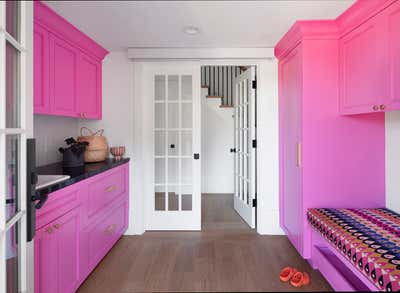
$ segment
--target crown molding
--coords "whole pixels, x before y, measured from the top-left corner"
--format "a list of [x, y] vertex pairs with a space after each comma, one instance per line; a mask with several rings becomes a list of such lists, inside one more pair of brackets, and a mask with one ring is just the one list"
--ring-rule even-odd
[[269, 59], [274, 58], [274, 48], [264, 47], [266, 48], [128, 48], [127, 54], [129, 59], [140, 60], [160, 60], [164, 59], [181, 60], [202, 60], [207, 59], [209, 60], [216, 59]]

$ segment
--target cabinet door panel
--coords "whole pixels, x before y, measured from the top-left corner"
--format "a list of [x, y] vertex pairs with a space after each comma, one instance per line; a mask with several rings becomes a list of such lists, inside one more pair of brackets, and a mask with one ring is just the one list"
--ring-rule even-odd
[[34, 114], [50, 114], [49, 87], [49, 35], [48, 31], [41, 27], [39, 24], [35, 23], [34, 26]]
[[289, 238], [298, 250], [302, 252], [302, 244], [301, 240], [302, 230], [302, 195], [301, 168], [295, 164], [297, 163], [297, 144], [301, 142], [301, 128], [302, 74], [302, 65], [301, 46], [298, 46], [281, 62], [280, 67], [280, 130], [281, 152], [281, 168], [283, 184], [282, 183], [281, 198], [282, 223], [287, 233]]
[[390, 67], [390, 93], [388, 97], [388, 101], [386, 102], [388, 110], [400, 110], [400, 2], [396, 2], [396, 3], [389, 7], [387, 12], [388, 30], [389, 61]]
[[52, 114], [56, 115], [78, 117], [76, 103], [77, 81], [77, 68], [79, 53], [75, 48], [56, 36], [51, 35], [50, 50], [50, 68], [51, 72], [50, 77], [50, 83], [52, 106]]
[[365, 23], [344, 37], [340, 41], [340, 68], [341, 90], [340, 94], [341, 98], [340, 102], [341, 114], [353, 114], [374, 112], [374, 106], [378, 106], [383, 103], [388, 91], [388, 60], [386, 51], [384, 21], [380, 15]]
[[35, 275], [35, 293], [51, 293], [58, 292], [58, 283], [57, 270], [58, 266], [57, 257], [57, 239], [50, 224], [41, 229], [36, 232], [34, 243]]
[[35, 238], [35, 292], [40, 293], [71, 293], [75, 291], [79, 284], [79, 232], [79, 207], [70, 211], [61, 217], [48, 224], [48, 225], [37, 231]]
[[59, 293], [67, 293], [74, 292], [79, 283], [79, 223], [79, 209], [76, 208], [54, 222], [54, 228], [55, 228], [58, 240], [58, 267]]
[[79, 114], [82, 114], [84, 118], [101, 119], [101, 63], [97, 61], [82, 53], [81, 52], [79, 64], [78, 95], [78, 110]]

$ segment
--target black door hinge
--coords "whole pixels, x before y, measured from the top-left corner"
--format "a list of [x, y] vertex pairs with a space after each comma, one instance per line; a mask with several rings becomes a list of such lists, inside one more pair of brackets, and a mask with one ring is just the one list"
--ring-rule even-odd
[[257, 148], [257, 140], [255, 139], [253, 140], [252, 141], [252, 146], [253, 148]]
[[254, 80], [252, 82], [252, 89], [257, 89], [257, 82], [258, 81]]
[[236, 153], [236, 148], [231, 148], [230, 151], [232, 153]]
[[257, 207], [257, 199], [253, 199], [252, 202], [252, 207]]

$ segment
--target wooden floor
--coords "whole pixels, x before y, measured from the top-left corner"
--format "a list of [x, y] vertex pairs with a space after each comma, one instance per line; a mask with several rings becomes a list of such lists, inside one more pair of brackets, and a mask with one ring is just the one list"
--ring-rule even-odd
[[[78, 293], [163, 292], [229, 291], [332, 291], [319, 272], [313, 271], [306, 261], [302, 259], [284, 236], [260, 236], [249, 228], [236, 213], [233, 209], [233, 200], [232, 195], [203, 195], [202, 208], [203, 232], [148, 232], [140, 236], [124, 236], [103, 260], [80, 288]], [[280, 282], [278, 277], [280, 269], [288, 265], [294, 266], [303, 271], [307, 271], [311, 276], [311, 284], [307, 287], [296, 290], [288, 284]]]

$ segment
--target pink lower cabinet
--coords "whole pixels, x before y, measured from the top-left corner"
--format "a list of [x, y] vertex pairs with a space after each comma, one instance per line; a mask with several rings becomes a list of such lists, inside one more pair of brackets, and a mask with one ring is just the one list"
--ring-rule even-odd
[[79, 251], [80, 247], [79, 236], [80, 230], [79, 207], [68, 212], [64, 215], [40, 229], [35, 237], [35, 292], [50, 293], [58, 292], [62, 293], [73, 292], [78, 287], [80, 279], [79, 264]]
[[129, 196], [129, 169], [128, 164], [124, 164], [50, 194], [47, 203], [37, 212], [35, 244], [35, 293], [70, 293], [75, 291], [126, 230], [128, 225]]
[[81, 234], [82, 239], [81, 248], [81, 264], [82, 272], [85, 277], [92, 271], [102, 258], [106, 255], [108, 251], [120, 237], [127, 227], [128, 221], [128, 200], [124, 200], [116, 205], [100, 219], [90, 225], [83, 230]]
[[308, 208], [318, 207], [333, 208], [345, 207], [350, 208], [373, 207], [385, 206], [385, 134], [384, 113], [377, 113], [355, 117], [341, 116], [339, 112], [339, 75], [338, 70], [339, 60], [339, 43], [332, 21], [302, 21], [296, 23], [274, 49], [279, 62], [279, 110], [280, 174], [280, 224], [290, 240], [303, 257], [309, 258], [311, 254], [311, 229], [307, 223], [306, 212]]

